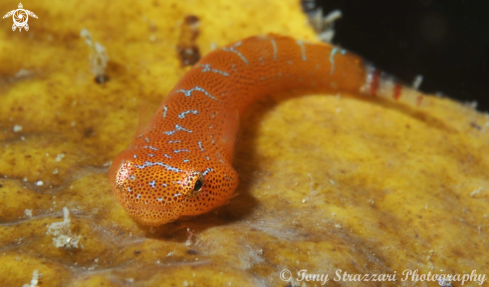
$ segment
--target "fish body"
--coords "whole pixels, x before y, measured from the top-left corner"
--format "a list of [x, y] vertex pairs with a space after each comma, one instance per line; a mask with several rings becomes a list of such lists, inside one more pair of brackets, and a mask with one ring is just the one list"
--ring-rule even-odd
[[380, 97], [413, 105], [420, 105], [423, 96], [415, 90], [400, 84], [391, 77], [363, 61], [361, 57], [333, 45], [301, 41], [289, 37], [270, 34], [265, 36], [254, 36], [218, 49], [208, 54], [190, 69], [170, 92], [147, 125], [134, 139], [129, 148], [121, 152], [112, 163], [109, 174], [111, 189], [129, 214], [144, 225], [155, 226], [171, 222], [182, 216], [199, 215], [223, 204], [231, 197], [238, 184], [238, 175], [232, 166], [233, 154], [241, 116], [248, 106], [266, 95], [288, 90], [304, 90], [328, 93], [342, 92]]

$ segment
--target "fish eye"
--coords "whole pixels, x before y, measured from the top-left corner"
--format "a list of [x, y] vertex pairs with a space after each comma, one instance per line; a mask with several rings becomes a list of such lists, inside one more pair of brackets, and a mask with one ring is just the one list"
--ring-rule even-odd
[[203, 185], [203, 181], [200, 179], [198, 179], [195, 183], [194, 187], [194, 191], [200, 191], [200, 189], [201, 189]]
[[204, 179], [202, 173], [201, 173], [197, 171], [193, 171], [188, 174], [186, 179], [184, 180], [184, 184], [186, 191], [183, 193], [188, 197], [194, 197], [198, 195], [202, 189], [202, 188], [204, 184]]

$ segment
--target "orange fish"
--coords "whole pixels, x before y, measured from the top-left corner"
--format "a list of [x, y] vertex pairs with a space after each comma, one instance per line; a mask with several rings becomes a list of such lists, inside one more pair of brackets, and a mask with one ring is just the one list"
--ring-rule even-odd
[[266, 95], [293, 89], [301, 89], [327, 93], [343, 92], [376, 96], [419, 106], [423, 96], [415, 90], [401, 85], [391, 77], [363, 61], [360, 57], [338, 47], [322, 43], [311, 43], [277, 35], [271, 34], [264, 36], [254, 36], [213, 51], [199, 61], [177, 84], [165, 99], [143, 131], [135, 137], [129, 148], [121, 152], [112, 163], [109, 173], [109, 179], [112, 190], [130, 216], [145, 225], [155, 226], [171, 222], [181, 217], [203, 214], [225, 203], [232, 195], [238, 184], [238, 176], [232, 165], [233, 154], [240, 117], [248, 106]]

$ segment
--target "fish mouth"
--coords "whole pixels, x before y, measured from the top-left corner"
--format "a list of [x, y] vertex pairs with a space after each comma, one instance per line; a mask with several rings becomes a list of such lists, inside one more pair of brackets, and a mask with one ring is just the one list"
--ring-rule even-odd
[[176, 220], [177, 219], [164, 219], [146, 218], [138, 218], [134, 217], [135, 220], [139, 223], [143, 225], [150, 226], [154, 226], [154, 227], [170, 223]]
[[158, 226], [173, 222], [179, 218], [180, 214], [179, 212], [175, 211], [175, 209], [170, 207], [156, 206], [144, 205], [140, 206], [139, 204], [135, 206], [126, 206], [125, 208], [129, 215], [139, 223], [143, 225], [150, 226]]
[[160, 205], [152, 203], [151, 201], [146, 203], [140, 202], [136, 202], [128, 196], [128, 192], [131, 192], [127, 185], [130, 178], [133, 162], [124, 158], [127, 150], [120, 153], [113, 162], [109, 170], [109, 174], [108, 174], [110, 186], [113, 193], [128, 214], [137, 222], [143, 225], [150, 226], [158, 226], [172, 222], [178, 219], [182, 212], [182, 203], [178, 201], [168, 205]]

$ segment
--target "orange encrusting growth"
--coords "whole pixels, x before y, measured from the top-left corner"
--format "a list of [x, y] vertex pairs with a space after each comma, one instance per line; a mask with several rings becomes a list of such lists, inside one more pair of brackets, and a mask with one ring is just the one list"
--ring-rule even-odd
[[109, 172], [111, 188], [128, 213], [137, 220], [146, 225], [161, 225], [175, 220], [181, 216], [202, 214], [224, 203], [230, 198], [238, 183], [238, 176], [231, 165], [240, 116], [249, 105], [265, 95], [291, 89], [300, 89], [333, 93], [337, 92], [362, 93], [403, 101], [409, 104], [419, 104], [421, 99], [416, 91], [403, 87], [371, 66], [365, 65], [360, 57], [328, 44], [303, 42], [288, 37], [271, 35], [251, 37], [212, 52], [198, 62], [179, 82], [169, 94], [141, 134], [137, 135], [129, 148], [121, 152], [113, 162]]

